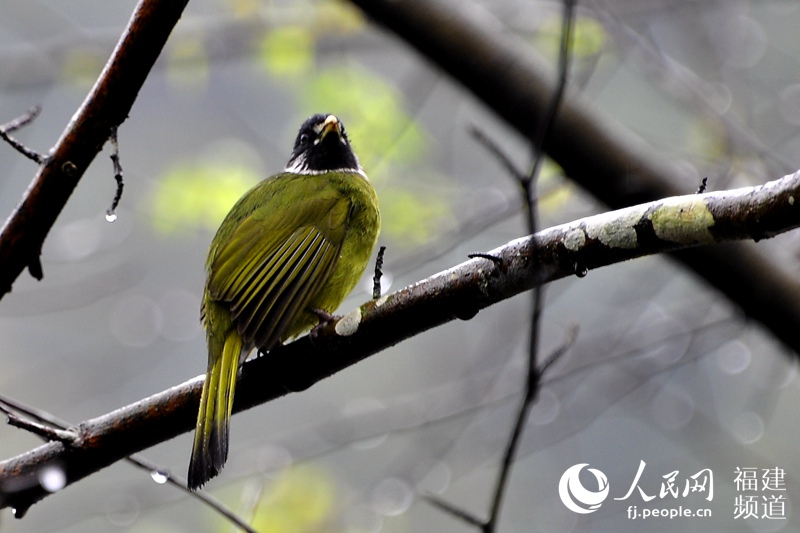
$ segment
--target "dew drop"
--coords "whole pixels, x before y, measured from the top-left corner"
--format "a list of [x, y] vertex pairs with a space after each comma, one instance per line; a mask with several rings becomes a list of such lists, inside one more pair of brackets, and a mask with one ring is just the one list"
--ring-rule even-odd
[[589, 270], [586, 266], [584, 266], [579, 263], [575, 263], [574, 268], [574, 272], [577, 277], [581, 278], [585, 277], [588, 274]]
[[150, 474], [152, 479], [158, 484], [165, 484], [169, 479], [169, 473], [159, 470], [153, 470]]
[[106, 214], [105, 218], [107, 222], [112, 223], [116, 221], [118, 217], [117, 218], [117, 214], [113, 211], [108, 210]]

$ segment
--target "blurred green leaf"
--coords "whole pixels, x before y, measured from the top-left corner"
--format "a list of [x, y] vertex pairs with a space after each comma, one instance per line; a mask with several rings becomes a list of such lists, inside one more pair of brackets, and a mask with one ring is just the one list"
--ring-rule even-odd
[[169, 169], [157, 184], [152, 197], [152, 223], [156, 231], [164, 235], [199, 229], [214, 232], [232, 206], [242, 195], [259, 181], [259, 176], [249, 168], [234, 164], [211, 163], [207, 164], [189, 163], [180, 163]]
[[382, 78], [363, 69], [352, 67], [333, 67], [324, 71], [303, 85], [301, 104], [304, 109], [312, 109], [316, 112], [329, 112], [337, 114], [345, 122], [350, 139], [362, 164], [370, 175], [377, 177], [379, 164], [398, 164], [407, 165], [422, 160], [426, 154], [424, 134], [418, 124], [404, 111], [403, 98], [397, 90]]
[[296, 77], [310, 72], [314, 65], [315, 55], [315, 45], [313, 36], [309, 28], [294, 26], [281, 26], [270, 31], [265, 34], [259, 46], [259, 55], [261, 63], [270, 75], [276, 77]]
[[448, 220], [452, 215], [450, 205], [441, 197], [430, 194], [423, 194], [417, 191], [394, 186], [381, 191], [380, 204], [383, 231], [384, 236], [397, 241], [402, 246], [416, 246], [430, 242], [440, 234], [443, 228], [451, 226]]
[[252, 521], [252, 527], [261, 533], [297, 533], [331, 531], [330, 524], [333, 520], [335, 512], [336, 487], [329, 474], [320, 468], [301, 464], [288, 469], [275, 480], [259, 506]]

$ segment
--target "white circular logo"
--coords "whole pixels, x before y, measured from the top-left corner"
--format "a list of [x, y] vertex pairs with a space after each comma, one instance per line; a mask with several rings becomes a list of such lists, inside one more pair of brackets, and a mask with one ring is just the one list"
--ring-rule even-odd
[[588, 469], [596, 478], [598, 485], [598, 491], [594, 492], [587, 490], [581, 483], [579, 476], [582, 469], [589, 465], [586, 463], [574, 465], [566, 470], [562, 476], [559, 483], [559, 494], [562, 501], [567, 508], [577, 513], [586, 514], [591, 513], [597, 510], [608, 495], [609, 489], [608, 481], [604, 473], [596, 469], [590, 468]]

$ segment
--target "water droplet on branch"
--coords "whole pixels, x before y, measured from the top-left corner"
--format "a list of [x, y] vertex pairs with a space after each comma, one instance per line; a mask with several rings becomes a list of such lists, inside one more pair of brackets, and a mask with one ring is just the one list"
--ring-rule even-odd
[[158, 484], [165, 484], [169, 479], [169, 473], [158, 470], [153, 470], [150, 474], [152, 479]]

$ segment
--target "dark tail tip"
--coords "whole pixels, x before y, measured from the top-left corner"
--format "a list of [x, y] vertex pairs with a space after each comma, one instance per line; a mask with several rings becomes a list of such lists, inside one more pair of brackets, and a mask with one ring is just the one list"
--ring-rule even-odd
[[204, 461], [202, 457], [196, 457], [193, 454], [189, 467], [187, 483], [188, 487], [191, 491], [196, 491], [217, 474], [210, 465]]
[[212, 429], [206, 440], [202, 434], [196, 435], [189, 466], [187, 484], [189, 489], [194, 491], [200, 488], [211, 479], [219, 474], [227, 459], [228, 453], [228, 444], [229, 426], [224, 423], [222, 428], [216, 429], [216, 425], [212, 424]]

